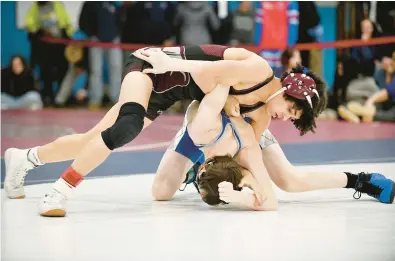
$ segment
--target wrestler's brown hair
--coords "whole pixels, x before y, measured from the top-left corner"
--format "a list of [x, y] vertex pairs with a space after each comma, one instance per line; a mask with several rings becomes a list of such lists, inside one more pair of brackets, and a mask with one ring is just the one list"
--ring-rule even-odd
[[229, 155], [225, 156], [218, 156], [214, 157], [209, 161], [212, 163], [205, 165], [205, 172], [202, 173], [199, 178], [199, 188], [201, 193], [202, 200], [208, 204], [213, 206], [226, 203], [220, 200], [218, 188], [218, 184], [224, 181], [232, 183], [234, 190], [242, 190], [237, 186], [241, 183], [242, 175], [241, 173], [242, 167]]
[[310, 105], [307, 100], [303, 100], [297, 99], [289, 95], [284, 94], [284, 98], [289, 101], [295, 103], [297, 109], [302, 111], [301, 117], [298, 119], [292, 121], [295, 127], [300, 131], [300, 135], [302, 136], [310, 131], [315, 132], [316, 125], [315, 118], [326, 108], [328, 99], [326, 89], [326, 85], [322, 79], [314, 73], [310, 71], [305, 71], [303, 66], [298, 65], [290, 71], [292, 72], [286, 72], [280, 77], [281, 82], [291, 73], [303, 73], [312, 78], [316, 84], [316, 88], [319, 94], [319, 98], [315, 95], [312, 99], [313, 109]]

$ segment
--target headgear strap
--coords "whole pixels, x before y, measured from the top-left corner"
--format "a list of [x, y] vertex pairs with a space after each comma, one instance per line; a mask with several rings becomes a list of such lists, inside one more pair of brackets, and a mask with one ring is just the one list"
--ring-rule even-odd
[[283, 80], [282, 85], [283, 87], [275, 93], [269, 97], [266, 101], [267, 102], [276, 96], [283, 92], [297, 99], [303, 100], [307, 100], [312, 109], [313, 107], [311, 98], [316, 94], [319, 100], [319, 95], [316, 89], [316, 84], [314, 80], [310, 77], [303, 73], [291, 73]]

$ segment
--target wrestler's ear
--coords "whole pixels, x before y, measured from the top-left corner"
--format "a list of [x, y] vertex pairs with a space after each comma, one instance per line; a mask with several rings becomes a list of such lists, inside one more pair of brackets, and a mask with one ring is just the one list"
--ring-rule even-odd
[[240, 115], [240, 107], [238, 103], [236, 104], [232, 107], [232, 116], [235, 117], [239, 117]]
[[224, 109], [225, 113], [229, 116], [238, 117], [240, 116], [240, 107], [238, 102], [234, 97], [230, 96], [228, 96], [228, 97], [225, 104]]

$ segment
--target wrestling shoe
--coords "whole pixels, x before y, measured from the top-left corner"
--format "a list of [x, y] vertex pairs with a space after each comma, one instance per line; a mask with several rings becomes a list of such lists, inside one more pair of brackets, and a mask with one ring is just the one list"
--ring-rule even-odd
[[5, 155], [5, 160], [6, 174], [5, 178], [4, 187], [6, 194], [10, 199], [20, 199], [25, 197], [24, 188], [23, 186], [25, 178], [29, 171], [39, 166], [29, 160], [28, 155], [30, 149], [21, 150], [15, 148], [11, 148], [6, 150]]
[[358, 179], [356, 183], [355, 188], [356, 192], [354, 194], [354, 198], [358, 200], [361, 196], [361, 193], [366, 193], [371, 196], [383, 203], [389, 203], [387, 204], [393, 203], [395, 194], [395, 182], [378, 173], [367, 174], [365, 173], [358, 173]]
[[57, 181], [56, 181], [51, 191], [44, 196], [41, 200], [38, 207], [40, 216], [48, 217], [64, 217], [66, 214], [66, 204], [68, 199], [72, 195], [74, 188], [61, 178]]

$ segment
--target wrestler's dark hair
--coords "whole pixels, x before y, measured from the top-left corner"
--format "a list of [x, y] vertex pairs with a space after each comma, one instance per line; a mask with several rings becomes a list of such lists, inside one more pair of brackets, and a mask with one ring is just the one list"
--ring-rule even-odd
[[307, 100], [303, 100], [297, 99], [291, 96], [284, 93], [284, 98], [289, 101], [295, 103], [296, 109], [302, 111], [300, 119], [292, 120], [295, 127], [300, 131], [300, 135], [302, 136], [311, 130], [314, 134], [316, 126], [315, 118], [326, 108], [328, 99], [326, 89], [326, 85], [322, 79], [314, 73], [310, 71], [305, 71], [303, 66], [299, 65], [293, 68], [290, 72], [286, 72], [280, 77], [281, 82], [291, 73], [303, 73], [312, 78], [316, 84], [317, 90], [319, 95], [319, 99], [316, 95], [312, 98], [313, 109], [310, 105]]
[[241, 183], [242, 175], [241, 173], [242, 167], [229, 155], [225, 156], [217, 156], [211, 159], [212, 163], [205, 166], [205, 172], [200, 175], [199, 180], [199, 189], [201, 193], [202, 200], [208, 204], [214, 206], [222, 204], [226, 204], [224, 201], [220, 200], [218, 186], [220, 182], [226, 181], [232, 183], [234, 190], [242, 190], [237, 186]]

